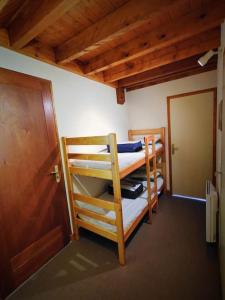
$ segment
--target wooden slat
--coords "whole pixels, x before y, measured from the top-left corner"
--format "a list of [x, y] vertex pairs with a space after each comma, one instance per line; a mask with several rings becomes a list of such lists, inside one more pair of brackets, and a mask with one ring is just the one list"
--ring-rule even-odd
[[83, 68], [84, 74], [94, 74], [92, 73], [103, 71], [136, 58], [152, 52], [161, 48], [167, 47], [173, 44], [184, 40], [220, 25], [225, 16], [225, 1], [216, 1], [205, 7], [186, 15], [181, 18], [174, 21], [173, 23], [164, 25], [129, 41], [98, 56], [91, 59]]
[[[205, 70], [206, 69], [200, 66], [200, 65], [196, 63], [199, 58], [203, 53], [200, 54], [177, 62], [176, 62], [159, 67], [152, 70], [149, 70], [145, 72], [142, 72], [136, 75], [122, 79], [118, 82], [119, 86], [127, 88], [132, 87], [139, 84], [147, 82], [154, 81], [156, 82], [161, 80], [168, 76], [172, 76], [184, 72], [188, 72], [197, 69], [201, 70]], [[213, 64], [213, 66], [217, 66], [217, 56], [214, 56], [208, 63], [205, 67], [210, 65]]]
[[73, 200], [83, 201], [83, 202], [100, 207], [107, 210], [115, 210], [116, 203], [107, 201], [102, 199], [96, 198], [89, 196], [77, 193], [73, 193]]
[[220, 45], [220, 28], [216, 28], [200, 35], [176, 44], [174, 45], [146, 55], [140, 58], [135, 59], [130, 62], [108, 70], [104, 72], [104, 77], [106, 82], [111, 82], [143, 72], [152, 69], [174, 62], [190, 57], [217, 47]]
[[72, 235], [73, 239], [79, 239], [79, 230], [76, 222], [74, 217], [72, 217], [76, 215], [76, 212], [73, 203], [73, 181], [72, 176], [69, 171], [69, 164], [67, 152], [68, 148], [66, 144], [66, 139], [67, 138], [63, 137], [61, 139], [62, 144], [63, 156], [65, 171], [66, 180], [65, 184], [66, 183], [69, 201], [68, 201], [70, 212], [71, 217]]
[[76, 207], [76, 212], [85, 216], [87, 216], [94, 219], [107, 223], [107, 224], [116, 225], [116, 220], [114, 219], [109, 218], [103, 215], [98, 214], [89, 210], [81, 208], [77, 206]]
[[70, 138], [66, 138], [66, 141], [67, 145], [108, 145], [109, 143], [109, 136], [91, 136], [89, 137], [80, 137]]
[[129, 130], [128, 133], [129, 134], [132, 136], [138, 135], [136, 136], [143, 135], [154, 135], [158, 134], [162, 135], [164, 128], [162, 127], [160, 128], [144, 129], [133, 130]]
[[0, 14], [7, 5], [10, 1], [11, 0], [0, 0]]
[[102, 161], [111, 161], [111, 155], [109, 154], [91, 154], [75, 153], [68, 153], [68, 158], [71, 159], [89, 160]]
[[111, 134], [109, 137], [109, 143], [112, 161], [112, 175], [113, 183], [114, 201], [116, 204], [115, 208], [116, 216], [117, 237], [118, 241], [118, 249], [119, 263], [122, 265], [126, 264], [125, 263], [125, 245], [124, 238], [123, 217], [122, 211], [121, 194], [121, 186], [119, 174], [118, 154], [117, 149], [117, 143], [116, 134]]
[[79, 226], [84, 228], [95, 233], [107, 238], [113, 241], [117, 242], [117, 234], [106, 230], [99, 226], [92, 224], [89, 223], [79, 219], [76, 220], [76, 221]]
[[93, 25], [89, 27], [85, 30], [57, 48], [57, 60], [62, 63], [65, 63], [79, 57], [87, 52], [96, 48], [103, 44], [103, 43], [121, 35], [151, 20], [152, 17], [161, 10], [163, 10], [172, 3], [176, 2], [172, 0], [160, 0], [162, 1], [154, 0], [151, 1], [147, 0], [131, 0], [125, 4], [115, 11], [100, 20]]
[[[56, 64], [55, 60], [55, 56], [54, 49], [37, 41], [32, 42], [27, 46], [21, 49], [17, 49], [10, 46], [10, 44], [9, 35], [7, 30], [1, 27], [0, 32], [0, 45], [4, 47], [17, 52], [33, 58], [37, 60], [42, 61], [57, 67], [84, 77], [84, 74], [80, 68], [75, 62], [63, 65], [57, 64]], [[98, 74], [87, 76], [86, 74], [85, 78], [86, 77], [92, 80], [103, 83], [104, 81], [103, 74], [99, 73]], [[112, 85], [110, 82], [109, 86], [113, 87], [117, 87], [117, 83], [113, 83]]]
[[121, 104], [121, 105], [125, 103], [125, 92], [123, 87], [120, 87], [116, 89], [117, 100], [117, 104]]
[[200, 68], [195, 68], [188, 71], [179, 72], [177, 73], [166, 76], [161, 77], [163, 78], [158, 78], [154, 80], [146, 81], [135, 84], [128, 87], [126, 89], [127, 92], [132, 91], [138, 89], [144, 88], [150, 86], [156, 85], [162, 83], [168, 82], [170, 81], [179, 79], [194, 75], [199, 74], [217, 69], [217, 65], [214, 63], [212, 64], [210, 63], [205, 66]]
[[18, 48], [22, 48], [32, 40], [46, 28], [51, 25], [75, 5], [80, 2], [77, 0], [48, 0], [50, 1], [43, 0], [35, 1], [31, 0], [25, 2], [23, 8], [10, 25], [9, 28], [10, 38], [12, 46]]
[[112, 171], [110, 170], [95, 169], [91, 168], [86, 168], [74, 167], [70, 167], [69, 169], [71, 174], [74, 174], [82, 176], [86, 176], [98, 178], [112, 180]]

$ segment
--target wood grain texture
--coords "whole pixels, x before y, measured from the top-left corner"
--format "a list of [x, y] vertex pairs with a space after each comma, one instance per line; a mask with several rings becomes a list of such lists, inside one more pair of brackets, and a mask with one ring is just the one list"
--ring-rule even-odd
[[174, 45], [146, 55], [140, 58], [135, 59], [129, 62], [110, 69], [105, 71], [104, 72], [104, 77], [106, 82], [111, 82], [143, 72], [152, 69], [174, 62], [190, 57], [211, 49], [217, 48], [220, 44], [220, 28], [216, 28], [208, 32], [202, 33], [202, 34], [178, 43], [174, 44]]
[[[4, 263], [9, 268], [8, 262], [12, 261], [26, 249], [43, 237], [60, 225], [63, 236], [62, 248], [68, 241], [69, 231], [69, 222], [64, 183], [62, 173], [57, 131], [54, 115], [51, 92], [51, 85], [49, 81], [7, 70], [0, 68], [0, 130], [1, 140], [0, 163], [0, 200], [1, 206], [0, 219], [7, 220], [0, 228], [4, 233], [4, 245], [7, 249], [7, 256]], [[41, 255], [32, 260], [32, 264], [20, 269], [19, 274], [13, 269], [9, 270], [10, 275], [11, 287], [15, 287], [51, 256], [59, 250], [57, 242], [55, 245], [43, 251]], [[49, 175], [55, 165], [58, 165], [61, 178], [60, 183], [56, 183], [54, 177]], [[4, 282], [4, 287], [9, 284]], [[11, 290], [6, 290], [8, 294]]]
[[10, 37], [11, 45], [16, 48], [22, 48], [32, 40], [46, 28], [52, 24], [69, 10], [76, 4], [78, 3], [78, 0], [43, 0], [39, 1], [27, 1], [24, 3], [23, 8], [17, 16], [9, 26], [9, 33]]
[[[183, 78], [197, 74], [199, 74], [213, 70], [217, 70], [217, 58], [216, 56], [211, 60], [202, 68], [197, 62], [198, 58], [202, 55], [198, 55], [186, 60], [179, 61], [175, 63], [170, 64], [145, 72], [149, 73], [142, 76], [142, 73], [124, 79], [121, 81], [128, 79], [127, 84], [126, 91], [128, 92], [133, 90], [150, 86], [178, 79]], [[188, 61], [191, 62], [188, 67]], [[129, 78], [131, 79], [129, 82]]]
[[162, 0], [161, 2], [154, 0], [150, 2], [147, 0], [141, 0], [137, 2], [136, 0], [131, 0], [118, 9], [112, 13], [103, 18], [91, 26], [62, 45], [58, 47], [56, 53], [57, 61], [61, 63], [65, 63], [79, 57], [86, 52], [100, 46], [100, 45], [108, 40], [132, 30], [141, 25], [145, 22], [149, 21], [154, 14], [159, 13], [159, 11], [165, 9], [166, 6], [174, 2], [175, 1], [169, 0]]
[[123, 87], [118, 87], [117, 89], [116, 87], [117, 102], [117, 104], [121, 104], [121, 105], [125, 103], [125, 91]]
[[172, 23], [166, 24], [148, 32], [116, 47], [90, 60], [83, 68], [84, 74], [90, 74], [106, 70], [123, 63], [152, 52], [184, 40], [220, 25], [225, 16], [225, 1], [215, 1], [215, 3], [211, 4], [204, 9], [200, 9], [184, 16], [180, 19], [175, 19]]
[[152, 82], [156, 83], [162, 79], [169, 76], [173, 77], [173, 75], [178, 75], [179, 73], [192, 71], [193, 70], [200, 70], [207, 71], [207, 67], [211, 66], [215, 68], [217, 67], [217, 57], [216, 55], [212, 58], [209, 61], [206, 66], [202, 67], [197, 63], [197, 59], [205, 53], [201, 53], [201, 54], [182, 60], [174, 63], [165, 65], [145, 72], [140, 73], [136, 75], [119, 80], [118, 85], [122, 87], [128, 88], [129, 87], [133, 87], [136, 85], [143, 84], [146, 82]]

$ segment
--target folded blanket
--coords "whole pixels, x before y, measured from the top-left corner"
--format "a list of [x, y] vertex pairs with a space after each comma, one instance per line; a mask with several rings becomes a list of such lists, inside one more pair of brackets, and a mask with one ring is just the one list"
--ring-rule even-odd
[[[133, 142], [129, 142], [121, 143], [117, 144], [117, 148], [118, 152], [119, 153], [136, 152], [142, 150], [142, 145], [141, 141], [131, 141]], [[110, 147], [111, 146], [107, 145], [107, 151], [110, 152]]]

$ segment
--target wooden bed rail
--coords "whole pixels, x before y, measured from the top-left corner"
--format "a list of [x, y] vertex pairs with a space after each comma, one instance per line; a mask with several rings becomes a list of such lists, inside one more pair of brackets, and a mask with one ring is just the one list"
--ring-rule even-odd
[[114, 135], [115, 134], [111, 133], [105, 136], [95, 136], [85, 137], [81, 137], [65, 138], [66, 145], [101, 145], [108, 145], [110, 142], [110, 135]]
[[141, 136], [154, 135], [159, 134], [161, 137], [162, 142], [164, 142], [165, 138], [165, 128], [163, 127], [160, 128], [148, 129], [130, 130], [128, 130], [128, 138], [129, 140], [133, 140], [134, 136]]
[[84, 202], [95, 206], [100, 207], [107, 210], [114, 210], [115, 212], [116, 203], [105, 200], [98, 198], [85, 195], [77, 193], [73, 193], [73, 200], [76, 200]]

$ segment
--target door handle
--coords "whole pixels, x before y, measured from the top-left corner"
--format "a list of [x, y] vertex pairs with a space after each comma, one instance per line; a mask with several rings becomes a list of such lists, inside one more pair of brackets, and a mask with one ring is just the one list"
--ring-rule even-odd
[[174, 144], [172, 144], [172, 155], [176, 154], [175, 153], [175, 150], [176, 152], [179, 148], [177, 146], [176, 148]]
[[50, 175], [54, 175], [55, 177], [56, 182], [59, 183], [60, 182], [60, 178], [59, 169], [58, 165], [56, 165], [55, 164], [54, 169], [53, 171], [48, 174]]

